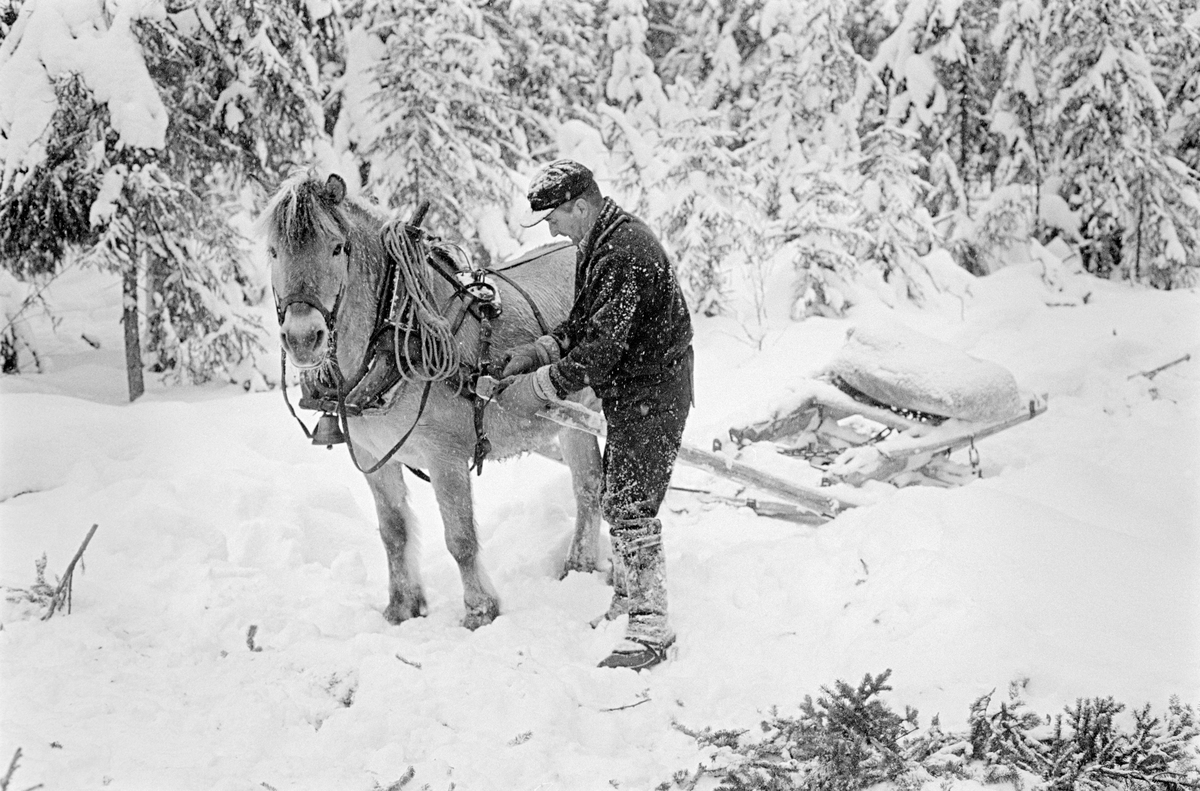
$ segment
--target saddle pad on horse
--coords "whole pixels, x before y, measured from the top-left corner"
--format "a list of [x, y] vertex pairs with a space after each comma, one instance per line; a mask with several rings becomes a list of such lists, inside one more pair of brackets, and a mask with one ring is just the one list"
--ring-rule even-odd
[[828, 369], [849, 385], [870, 398], [895, 407], [974, 422], [984, 422], [1005, 419], [1021, 408], [1021, 399], [1014, 376], [999, 364], [975, 358], [956, 348], [915, 331], [899, 323], [875, 321], [861, 324], [847, 332], [847, 342]]

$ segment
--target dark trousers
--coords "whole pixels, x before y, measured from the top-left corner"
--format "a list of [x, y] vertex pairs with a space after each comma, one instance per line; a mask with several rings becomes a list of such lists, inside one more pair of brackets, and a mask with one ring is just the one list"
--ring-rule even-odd
[[643, 534], [648, 527], [657, 532], [658, 524], [651, 525], [666, 494], [692, 400], [692, 381], [690, 350], [688, 357], [677, 369], [669, 380], [661, 385], [641, 392], [604, 399], [603, 408], [607, 424], [607, 437], [603, 460], [604, 477], [603, 514], [615, 538], [626, 532]]

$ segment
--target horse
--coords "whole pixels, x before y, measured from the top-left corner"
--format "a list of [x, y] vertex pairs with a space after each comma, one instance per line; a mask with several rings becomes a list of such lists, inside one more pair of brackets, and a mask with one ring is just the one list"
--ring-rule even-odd
[[[462, 624], [472, 630], [489, 623], [500, 614], [500, 600], [481, 562], [469, 467], [477, 442], [473, 402], [464, 396], [461, 369], [479, 359], [481, 319], [471, 314], [452, 336], [450, 352], [461, 363], [422, 382], [403, 380], [387, 408], [342, 416], [355, 460], [373, 496], [389, 570], [389, 595], [384, 617], [394, 625], [428, 613], [415, 549], [416, 523], [409, 502], [404, 467], [427, 473], [442, 517], [446, 545], [460, 570], [465, 608]], [[346, 371], [364, 370], [378, 316], [385, 312], [388, 248], [382, 234], [388, 219], [377, 205], [347, 195], [345, 182], [335, 174], [323, 181], [312, 171], [293, 176], [281, 185], [264, 210], [257, 229], [265, 236], [285, 358], [307, 378], [327, 376], [330, 368]], [[552, 446], [556, 434], [560, 455], [570, 468], [577, 513], [572, 540], [562, 571], [593, 572], [597, 567], [600, 534], [601, 456], [595, 436], [525, 413], [502, 409], [492, 403], [483, 412], [492, 457], [499, 459]], [[496, 268], [502, 313], [491, 321], [491, 347], [498, 351], [531, 341], [566, 318], [573, 298], [575, 249], [567, 246], [521, 260], [517, 266]], [[446, 272], [411, 272], [424, 283], [406, 282], [393, 286], [413, 293], [424, 290], [443, 317], [425, 317], [424, 330], [446, 326], [449, 315], [461, 310], [461, 293]], [[430, 256], [427, 268], [445, 267], [446, 262]], [[596, 398], [586, 389], [576, 399]]]

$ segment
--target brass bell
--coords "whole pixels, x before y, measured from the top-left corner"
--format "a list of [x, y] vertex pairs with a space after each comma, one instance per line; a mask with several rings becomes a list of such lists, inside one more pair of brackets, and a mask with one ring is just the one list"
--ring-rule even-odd
[[346, 441], [339, 424], [338, 415], [330, 413], [326, 413], [321, 416], [312, 436], [312, 445], [323, 445], [329, 448], [336, 444], [342, 444]]

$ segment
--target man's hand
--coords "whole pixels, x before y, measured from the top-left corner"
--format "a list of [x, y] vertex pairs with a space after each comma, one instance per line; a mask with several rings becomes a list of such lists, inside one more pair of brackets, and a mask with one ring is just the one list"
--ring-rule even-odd
[[539, 410], [549, 404], [560, 401], [550, 376], [550, 366], [545, 364], [532, 373], [524, 373], [501, 380], [499, 394], [494, 399], [505, 410], [533, 412]]
[[500, 377], [506, 378], [534, 371], [541, 367], [558, 361], [561, 355], [561, 351], [557, 341], [553, 336], [543, 335], [533, 342], [514, 347], [506, 352], [503, 357], [504, 366]]

